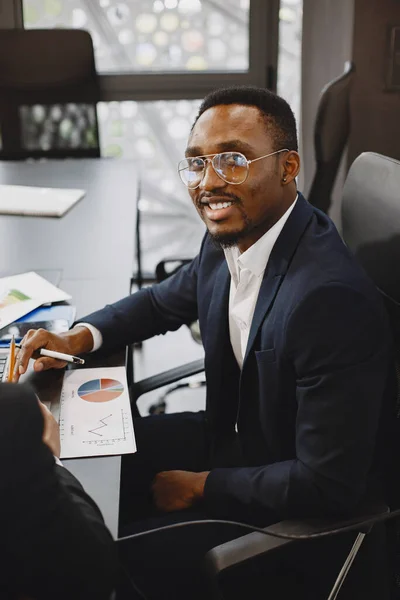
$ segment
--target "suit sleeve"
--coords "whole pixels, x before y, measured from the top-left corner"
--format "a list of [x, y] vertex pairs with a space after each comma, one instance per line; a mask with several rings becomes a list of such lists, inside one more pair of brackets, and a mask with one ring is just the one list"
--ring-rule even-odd
[[80, 322], [86, 322], [94, 326], [101, 332], [103, 340], [101, 352], [109, 353], [126, 345], [141, 341], [166, 332], [176, 330], [183, 325], [191, 323], [198, 318], [197, 299], [197, 277], [200, 255], [198, 255], [192, 262], [184, 266], [174, 275], [162, 282], [151, 287], [143, 289], [80, 320]]
[[2, 384], [0, 388], [0, 454], [1, 474], [0, 493], [2, 509], [0, 515], [3, 548], [9, 587], [26, 596], [46, 600], [55, 599], [108, 600], [116, 582], [117, 563], [113, 539], [103, 521], [100, 511], [75, 478], [65, 469], [56, 465], [49, 449], [42, 442], [43, 421], [36, 397], [30, 389], [23, 386]]
[[260, 508], [271, 510], [282, 518], [324, 515], [342, 513], [353, 510], [366, 492], [367, 476], [371, 468], [381, 410], [390, 364], [389, 338], [386, 321], [377, 302], [344, 285], [332, 283], [314, 291], [296, 307], [289, 318], [286, 330], [286, 359], [292, 367], [296, 382], [297, 414], [295, 440], [296, 455], [294, 459], [254, 468], [220, 469], [212, 471], [206, 482], [205, 495], [210, 508], [220, 512], [224, 504], [235, 503], [253, 510]]

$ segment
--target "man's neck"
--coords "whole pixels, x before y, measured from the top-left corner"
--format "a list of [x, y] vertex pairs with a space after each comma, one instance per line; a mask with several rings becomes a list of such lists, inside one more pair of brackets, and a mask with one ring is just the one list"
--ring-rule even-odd
[[266, 234], [270, 230], [282, 219], [287, 212], [293, 205], [297, 199], [298, 195], [295, 189], [295, 195], [289, 200], [284, 203], [278, 215], [275, 216], [271, 222], [261, 224], [259, 228], [254, 229], [245, 239], [239, 240], [237, 246], [241, 255]]

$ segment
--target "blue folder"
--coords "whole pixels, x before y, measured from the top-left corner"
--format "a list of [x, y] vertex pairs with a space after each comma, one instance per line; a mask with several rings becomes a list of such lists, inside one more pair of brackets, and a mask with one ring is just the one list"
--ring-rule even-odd
[[40, 307], [31, 312], [9, 325], [0, 330], [0, 347], [8, 346], [13, 334], [16, 342], [20, 341], [25, 334], [27, 329], [34, 329], [42, 327], [55, 332], [65, 331], [71, 327], [75, 319], [76, 311], [76, 307], [71, 305], [63, 304], [56, 304], [58, 305], [44, 306]]

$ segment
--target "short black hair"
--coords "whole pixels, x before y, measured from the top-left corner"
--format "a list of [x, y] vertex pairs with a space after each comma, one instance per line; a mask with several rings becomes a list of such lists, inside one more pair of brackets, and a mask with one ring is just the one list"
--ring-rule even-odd
[[200, 116], [206, 111], [213, 106], [235, 104], [253, 106], [259, 109], [268, 127], [268, 130], [272, 137], [274, 145], [274, 151], [285, 148], [297, 151], [298, 149], [296, 122], [294, 115], [289, 105], [284, 99], [272, 92], [266, 89], [253, 86], [233, 86], [214, 90], [205, 97], [200, 106], [199, 111], [192, 127], [192, 131]]

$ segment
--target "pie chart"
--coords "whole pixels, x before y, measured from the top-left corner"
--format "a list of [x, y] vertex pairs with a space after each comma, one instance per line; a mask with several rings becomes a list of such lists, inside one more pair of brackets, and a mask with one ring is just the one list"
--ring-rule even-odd
[[95, 402], [99, 403], [111, 401], [119, 397], [124, 391], [124, 386], [117, 380], [105, 378], [96, 379], [86, 382], [79, 387], [77, 392], [79, 397], [83, 400], [89, 402]]

